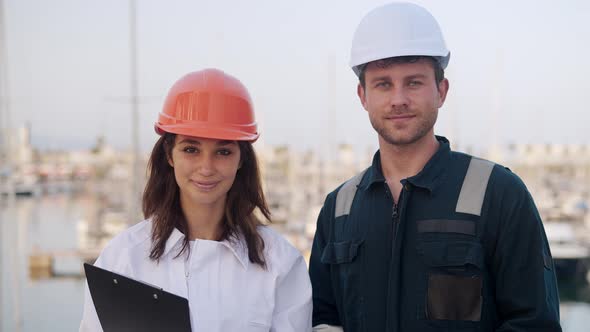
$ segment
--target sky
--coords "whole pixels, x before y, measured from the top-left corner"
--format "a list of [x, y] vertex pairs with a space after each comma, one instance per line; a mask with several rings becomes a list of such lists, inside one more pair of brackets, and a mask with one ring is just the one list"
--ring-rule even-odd
[[[250, 90], [261, 129], [261, 144], [275, 145], [288, 144], [300, 149], [327, 149], [341, 142], [363, 147], [377, 146], [377, 138], [356, 95], [357, 78], [348, 66], [350, 46], [354, 30], [364, 14], [387, 1], [299, 0], [295, 1], [161, 0], [137, 0], [137, 54], [141, 149], [148, 152], [157, 138], [152, 127], [168, 90], [177, 79], [189, 72], [209, 67], [219, 68], [240, 79]], [[438, 20], [451, 53], [451, 59], [446, 72], [451, 88], [435, 129], [436, 133], [451, 138], [453, 145], [485, 147], [495, 144], [524, 143], [559, 143], [590, 144], [588, 95], [590, 64], [586, 57], [590, 52], [590, 2], [583, 0], [553, 1], [546, 0], [492, 1], [460, 0], [423, 0], [414, 2], [427, 8]], [[131, 146], [129, 11], [128, 0], [83, 1], [79, 0], [2, 0], [4, 4], [5, 60], [6, 69], [3, 90], [7, 98], [11, 126], [31, 125], [33, 145], [41, 149], [79, 149], [91, 147], [99, 136], [104, 136], [108, 144], [123, 150]]]

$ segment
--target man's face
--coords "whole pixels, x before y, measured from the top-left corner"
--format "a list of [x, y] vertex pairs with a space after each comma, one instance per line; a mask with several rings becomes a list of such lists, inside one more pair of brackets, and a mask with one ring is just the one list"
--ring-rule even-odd
[[358, 94], [363, 106], [368, 113], [372, 125], [379, 135], [381, 140], [392, 145], [406, 145], [415, 143], [434, 134], [433, 127], [436, 121], [439, 108], [443, 105], [448, 89], [448, 83], [446, 79], [437, 84], [435, 80], [433, 65], [428, 59], [421, 59], [412, 63], [393, 63], [383, 66], [378, 62], [369, 63], [365, 69], [365, 87], [358, 85]]

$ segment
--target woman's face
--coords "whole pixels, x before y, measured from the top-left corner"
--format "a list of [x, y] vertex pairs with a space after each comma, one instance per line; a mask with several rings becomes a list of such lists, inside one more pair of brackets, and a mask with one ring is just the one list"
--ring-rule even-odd
[[233, 183], [241, 163], [240, 149], [237, 141], [231, 141], [194, 137], [182, 135], [176, 135], [173, 149], [168, 162], [174, 169], [175, 178], [180, 190], [181, 203], [185, 204], [216, 207], [223, 207], [227, 194]]

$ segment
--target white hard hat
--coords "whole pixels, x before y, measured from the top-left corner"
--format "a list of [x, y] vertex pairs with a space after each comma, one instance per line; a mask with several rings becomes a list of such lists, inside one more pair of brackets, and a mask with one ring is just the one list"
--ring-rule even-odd
[[378, 7], [366, 14], [359, 24], [354, 34], [351, 51], [350, 66], [358, 77], [360, 73], [359, 66], [377, 60], [401, 56], [432, 56], [439, 61], [444, 70], [450, 58], [450, 52], [447, 48], [440, 28], [434, 17], [423, 7], [411, 3], [395, 2]]

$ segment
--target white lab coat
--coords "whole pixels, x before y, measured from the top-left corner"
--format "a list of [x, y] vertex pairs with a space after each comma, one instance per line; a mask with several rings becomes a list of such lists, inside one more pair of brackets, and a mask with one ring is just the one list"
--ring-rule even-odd
[[[261, 332], [265, 331], [296, 332], [311, 331], [311, 286], [305, 262], [300, 253], [281, 236], [268, 227], [259, 227], [259, 231], [264, 240], [267, 271], [249, 261], [245, 241], [218, 241], [200, 240], [192, 241], [190, 257], [186, 253], [175, 259], [182, 245], [184, 235], [176, 228], [167, 241], [165, 251], [158, 264], [149, 259], [151, 244], [151, 220], [145, 220], [133, 226], [111, 240], [96, 261], [95, 265], [114, 272], [161, 287], [166, 291], [187, 298], [189, 302], [192, 331], [221, 332]], [[86, 285], [84, 312], [79, 331], [103, 331]]]

